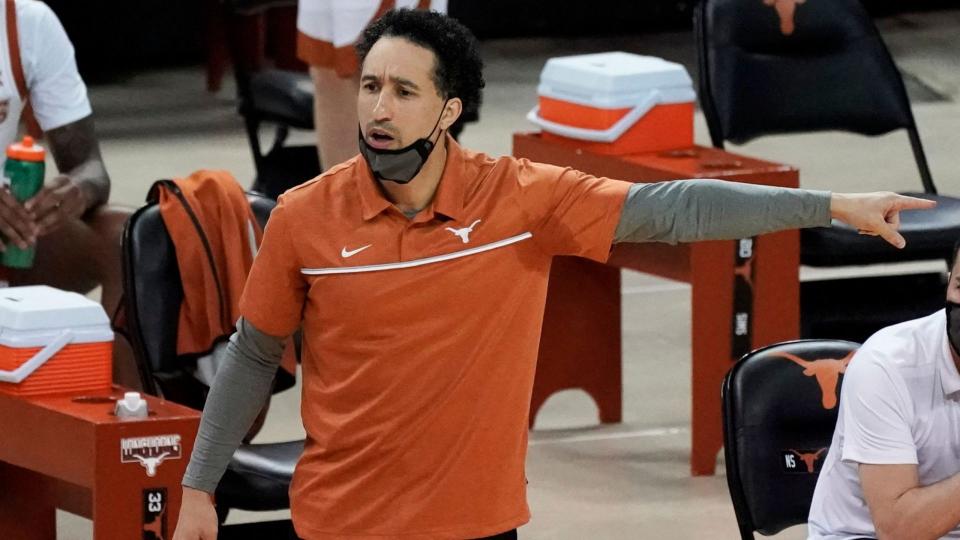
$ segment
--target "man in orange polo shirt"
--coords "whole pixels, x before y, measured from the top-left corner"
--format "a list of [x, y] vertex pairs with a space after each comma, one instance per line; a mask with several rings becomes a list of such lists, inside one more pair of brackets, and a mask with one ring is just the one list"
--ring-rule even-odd
[[509, 157], [495, 158], [465, 150], [445, 133], [464, 108], [478, 104], [484, 81], [476, 41], [460, 23], [434, 12], [393, 10], [368, 28], [358, 46], [362, 67], [358, 106], [361, 155], [284, 194], [273, 212], [241, 302], [242, 317], [207, 402], [201, 427], [184, 483], [184, 502], [174, 540], [215, 539], [217, 524], [210, 494], [269, 389], [285, 336], [303, 326], [303, 417], [308, 439], [291, 486], [291, 511], [297, 533], [305, 539], [427, 539], [516, 538], [516, 528], [529, 520], [524, 469], [529, 406], [551, 258], [569, 254], [604, 261], [615, 241], [684, 241], [751, 236], [789, 227], [830, 226], [832, 216], [900, 246], [904, 242], [895, 229], [901, 209], [928, 207], [930, 202], [890, 194], [844, 195], [703, 180], [639, 184], [594, 177], [572, 170]]

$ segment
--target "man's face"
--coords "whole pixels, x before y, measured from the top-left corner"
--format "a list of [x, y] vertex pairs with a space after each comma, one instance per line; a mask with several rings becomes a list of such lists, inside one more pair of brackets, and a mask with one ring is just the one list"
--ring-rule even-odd
[[954, 264], [949, 277], [946, 299], [953, 302], [960, 304], [960, 257], [955, 257]]
[[[396, 149], [404, 147], [420, 138], [436, 136], [431, 132], [443, 110], [444, 102], [433, 80], [436, 59], [432, 51], [399, 37], [383, 37], [376, 42], [369, 52], [362, 67], [361, 82], [358, 99], [358, 115], [364, 138], [371, 147], [382, 149]], [[441, 121], [441, 128], [449, 127], [449, 123]]]

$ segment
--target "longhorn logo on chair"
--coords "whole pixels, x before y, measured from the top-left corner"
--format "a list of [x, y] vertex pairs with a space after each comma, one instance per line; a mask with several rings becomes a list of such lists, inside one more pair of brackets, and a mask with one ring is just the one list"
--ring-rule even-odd
[[837, 392], [837, 385], [840, 374], [844, 373], [854, 353], [850, 352], [847, 356], [841, 359], [828, 359], [806, 360], [792, 354], [783, 352], [772, 353], [793, 362], [804, 368], [803, 374], [809, 377], [815, 377], [821, 391], [823, 408], [828, 410], [834, 408], [837, 404], [838, 399]]
[[796, 10], [799, 4], [803, 4], [806, 0], [763, 0], [765, 5], [774, 7], [780, 19], [780, 29], [783, 35], [788, 36], [794, 32], [795, 28], [795, 23], [794, 19]]
[[805, 464], [806, 468], [806, 472], [811, 474], [816, 472], [816, 463], [823, 453], [827, 451], [827, 446], [813, 451], [801, 451], [793, 449], [783, 452], [783, 463], [785, 472], [795, 473], [800, 472], [797, 458]]

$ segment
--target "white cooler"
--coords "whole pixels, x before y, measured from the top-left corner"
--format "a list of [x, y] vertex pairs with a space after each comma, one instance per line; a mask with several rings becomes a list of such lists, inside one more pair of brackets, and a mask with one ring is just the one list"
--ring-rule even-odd
[[684, 148], [693, 146], [693, 123], [695, 94], [690, 77], [682, 65], [658, 58], [622, 52], [602, 53], [553, 58], [548, 60], [541, 73], [538, 90], [539, 104], [526, 117], [542, 129], [544, 138], [569, 141], [596, 153], [617, 155]]
[[0, 392], [22, 396], [68, 393], [98, 392], [110, 390], [112, 381], [112, 349], [114, 336], [107, 316], [101, 305], [79, 294], [44, 286], [0, 288]]

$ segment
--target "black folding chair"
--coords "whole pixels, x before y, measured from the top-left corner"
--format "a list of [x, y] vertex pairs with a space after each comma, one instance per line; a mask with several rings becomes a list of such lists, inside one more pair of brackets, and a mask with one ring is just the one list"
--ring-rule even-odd
[[[902, 251], [839, 223], [831, 228], [804, 229], [801, 233], [801, 263], [808, 266], [829, 267], [930, 260], [949, 261], [954, 243], [960, 236], [960, 199], [938, 194], [931, 175], [901, 77], [877, 29], [859, 0], [810, 1], [798, 5], [792, 15], [758, 0], [701, 0], [695, 10], [695, 30], [699, 59], [700, 98], [714, 147], [723, 148], [725, 140], [741, 144], [766, 135], [829, 130], [839, 130], [865, 135], [877, 135], [900, 129], [907, 131], [923, 188], [921, 192], [908, 194], [938, 201], [935, 210], [903, 212], [900, 230], [908, 243]], [[880, 328], [930, 313], [942, 305], [943, 273], [804, 282], [800, 293], [804, 337], [842, 337], [861, 341]], [[908, 297], [877, 302], [877, 291], [911, 291]]]
[[[128, 337], [134, 350], [144, 390], [148, 393], [201, 410], [209, 389], [193, 376], [188, 366], [195, 365], [195, 359], [179, 357], [176, 350], [178, 321], [183, 292], [175, 249], [156, 204], [148, 204], [132, 215], [125, 228], [123, 239], [124, 309]], [[289, 507], [289, 486], [295, 465], [303, 449], [304, 440], [261, 444], [242, 444], [235, 454], [215, 493], [218, 514], [222, 523], [230, 509], [260, 511], [285, 509]], [[293, 531], [289, 520], [259, 523], [254, 526], [238, 526], [222, 527], [221, 538], [286, 538]], [[259, 222], [265, 224], [275, 202], [262, 196], [251, 194], [247, 197]]]
[[849, 341], [827, 340], [800, 340], [777, 344], [751, 352], [733, 366], [724, 380], [722, 391], [725, 464], [728, 484], [742, 540], [752, 540], [754, 531], [772, 536], [789, 526], [806, 523], [817, 478], [830, 446], [838, 411], [842, 374], [858, 345]]

